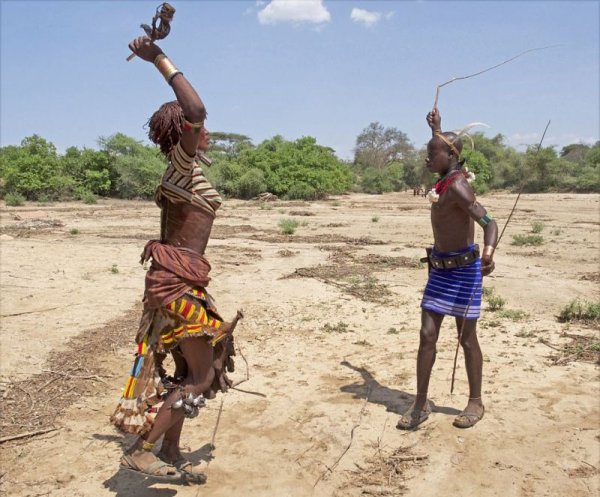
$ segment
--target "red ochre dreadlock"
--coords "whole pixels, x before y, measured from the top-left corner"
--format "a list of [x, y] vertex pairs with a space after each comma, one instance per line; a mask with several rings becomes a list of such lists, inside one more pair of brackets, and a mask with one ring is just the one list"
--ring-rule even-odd
[[172, 101], [164, 104], [154, 113], [148, 121], [147, 126], [149, 127], [148, 136], [151, 141], [159, 146], [162, 153], [168, 157], [170, 153], [179, 141], [182, 133], [184, 120], [185, 119], [183, 111], [178, 101]]

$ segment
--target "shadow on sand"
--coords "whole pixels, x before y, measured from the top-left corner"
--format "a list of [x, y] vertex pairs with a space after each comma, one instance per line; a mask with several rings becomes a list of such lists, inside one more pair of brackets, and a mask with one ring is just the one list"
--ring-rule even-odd
[[[189, 482], [184, 478], [168, 481], [163, 481], [159, 479], [148, 476], [136, 471], [120, 467], [116, 473], [108, 479], [103, 482], [103, 486], [112, 492], [118, 497], [170, 497], [176, 495], [178, 491], [174, 488], [153, 488], [154, 485], [187, 486], [195, 484]], [[195, 465], [202, 461], [209, 462], [214, 456], [211, 455], [211, 444], [207, 443], [198, 449], [189, 453], [182, 452], [183, 456]], [[131, 445], [137, 437], [116, 435], [108, 435], [94, 434], [94, 438], [110, 441], [127, 447]]]
[[[386, 407], [387, 411], [400, 415], [404, 414], [410, 407], [414, 400], [415, 396], [406, 392], [389, 388], [380, 384], [368, 370], [362, 367], [358, 367], [353, 365], [347, 361], [342, 361], [340, 364], [359, 373], [363, 380], [362, 384], [356, 383], [340, 387], [340, 391], [353, 394], [355, 398], [364, 399], [368, 398], [368, 402], [382, 405]], [[451, 407], [439, 406], [430, 400], [432, 407], [432, 412], [450, 415], [458, 415], [461, 411]]]

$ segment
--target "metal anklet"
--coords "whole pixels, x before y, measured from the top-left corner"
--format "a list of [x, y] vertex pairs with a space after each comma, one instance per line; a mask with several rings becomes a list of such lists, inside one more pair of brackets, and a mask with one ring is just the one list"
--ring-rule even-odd
[[193, 418], [197, 416], [200, 408], [205, 407], [205, 399], [202, 394], [195, 396], [190, 391], [186, 396], [184, 392], [181, 392], [179, 399], [178, 399], [171, 404], [171, 409], [178, 409], [183, 408], [185, 417], [189, 418]]

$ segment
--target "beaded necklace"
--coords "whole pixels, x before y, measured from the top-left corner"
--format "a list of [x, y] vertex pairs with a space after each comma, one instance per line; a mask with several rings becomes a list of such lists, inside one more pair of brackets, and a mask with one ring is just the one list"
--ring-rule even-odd
[[464, 167], [464, 168], [453, 170], [436, 182], [435, 186], [428, 192], [427, 197], [430, 202], [434, 203], [438, 201], [440, 196], [445, 192], [452, 183], [462, 176], [466, 178], [470, 184], [475, 179], [475, 175], [471, 172], [469, 172], [468, 168]]

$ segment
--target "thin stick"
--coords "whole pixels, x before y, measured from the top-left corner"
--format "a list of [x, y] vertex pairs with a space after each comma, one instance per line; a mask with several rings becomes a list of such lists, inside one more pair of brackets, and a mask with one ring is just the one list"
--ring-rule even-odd
[[551, 344], [549, 342], [542, 338], [541, 339], [540, 337], [539, 342], [545, 345], [554, 350], [561, 352], [563, 351], [562, 349]]
[[[240, 353], [240, 355], [244, 361], [246, 366], [246, 378], [238, 381], [233, 384], [231, 388], [236, 389], [237, 386], [249, 380], [250, 379], [248, 362], [242, 351], [241, 347], [237, 344], [236, 344], [238, 352]], [[249, 393], [251, 392], [247, 392], [245, 393]], [[239, 390], [242, 391], [244, 390]]]
[[389, 456], [389, 458], [399, 462], [414, 461], [428, 459], [429, 456], [427, 454], [421, 454], [423, 455], [418, 455], [396, 456]]
[[240, 383], [242, 383], [247, 380], [243, 380], [232, 386], [231, 389], [244, 393], [261, 397], [266, 398], [267, 398], [267, 395], [260, 392], [251, 391], [242, 389], [237, 387], [236, 385]]
[[16, 435], [8, 436], [0, 438], [0, 443], [2, 443], [13, 440], [25, 438], [47, 433], [58, 430], [58, 428], [50, 428], [48, 429], [39, 430], [22, 433]]
[[[215, 443], [216, 435], [219, 425], [222, 411], [224, 402], [224, 398], [222, 398], [216, 422], [211, 439], [211, 450], [209, 455], [212, 455], [212, 451], [216, 448]], [[209, 458], [209, 462], [210, 464], [210, 460]]]
[[470, 75], [464, 76], [455, 77], [450, 80], [443, 83], [437, 86], [435, 100], [434, 104], [433, 109], [437, 109], [438, 102], [439, 98], [440, 89], [445, 86], [455, 81], [467, 79], [480, 75], [484, 73], [492, 70], [510, 62], [527, 53], [535, 51], [543, 50], [556, 47], [561, 45], [549, 45], [551, 46], [540, 47], [529, 49], [522, 52], [500, 63]]
[[46, 405], [47, 404], [59, 397], [67, 394], [74, 390], [75, 390], [76, 387], [74, 386], [69, 389], [63, 392], [60, 392], [55, 395], [46, 401]]
[[[507, 226], [511, 219], [524, 188], [525, 184], [524, 179], [521, 183], [518, 194], [512, 209], [506, 222], [496, 244], [495, 249], [499, 244], [502, 238]], [[541, 148], [541, 146], [548, 128], [552, 120], [549, 120], [545, 128], [541, 139], [538, 145], [535, 153], [534, 158], [537, 156]]]
[[67, 373], [52, 370], [42, 369], [42, 372], [45, 372], [57, 374], [63, 376], [65, 376], [69, 378], [82, 379], [90, 379], [94, 380], [99, 381], [107, 385], [110, 385], [107, 382], [97, 375], [85, 375], [87, 376], [74, 375]]
[[361, 424], [363, 413], [365, 407], [368, 402], [371, 389], [371, 384], [369, 386], [365, 400], [361, 407], [359, 421], [352, 427], [350, 435], [350, 440], [348, 444], [345, 449], [330, 468], [326, 464], [327, 470], [321, 474], [314, 484], [313, 487], [314, 489], [317, 485], [328, 472], [332, 472], [337, 466], [341, 460], [351, 447], [353, 440], [355, 431]]
[[6, 314], [0, 315], [0, 317], [4, 318], [7, 317], [11, 317], [23, 315], [25, 314], [38, 313], [49, 311], [61, 308], [67, 307], [69, 306], [54, 306], [56, 307], [52, 307], [36, 310], [32, 310], [15, 313]]

